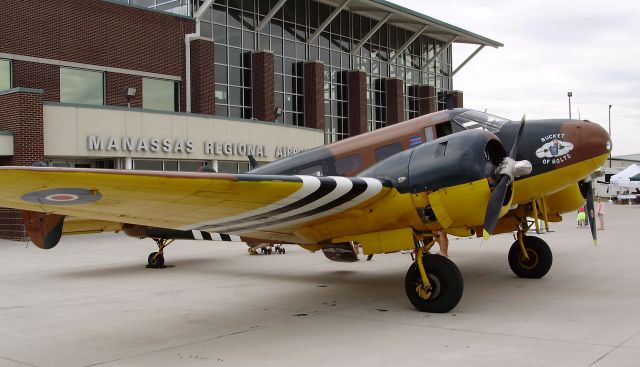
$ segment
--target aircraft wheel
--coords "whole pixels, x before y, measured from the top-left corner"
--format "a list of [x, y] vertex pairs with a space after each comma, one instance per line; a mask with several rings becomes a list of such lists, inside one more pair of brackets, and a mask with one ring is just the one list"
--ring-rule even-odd
[[421, 312], [442, 313], [450, 312], [459, 302], [463, 293], [463, 280], [462, 275], [455, 263], [443, 256], [430, 254], [423, 256], [423, 262], [431, 287], [427, 292], [424, 291], [419, 269], [415, 261], [408, 269], [405, 279], [405, 291], [411, 303]]
[[519, 277], [523, 278], [538, 279], [547, 274], [551, 267], [553, 258], [551, 250], [545, 241], [535, 236], [524, 236], [523, 240], [525, 248], [529, 257], [527, 261], [524, 257], [517, 239], [512, 245], [509, 252], [508, 257], [509, 264], [513, 272]]
[[284, 254], [285, 254], [286, 251], [284, 247], [282, 248], [281, 249], [281, 253]]
[[148, 267], [151, 268], [163, 268], [164, 266], [164, 257], [162, 253], [154, 252], [148, 256]]

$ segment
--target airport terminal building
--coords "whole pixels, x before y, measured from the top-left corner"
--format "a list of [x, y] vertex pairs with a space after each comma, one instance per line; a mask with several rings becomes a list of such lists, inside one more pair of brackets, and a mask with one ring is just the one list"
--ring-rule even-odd
[[[485, 46], [500, 47], [501, 43], [383, 0], [72, 0], [29, 3], [16, 0], [5, 0], [0, 11], [0, 165], [29, 165], [42, 160], [52, 166], [180, 171], [194, 171], [202, 165], [210, 165], [221, 172], [240, 173], [249, 170], [249, 154], [261, 162], [273, 161], [309, 149], [449, 107], [463, 107], [463, 93], [452, 88], [455, 72]], [[23, 231], [16, 211], [1, 209], [0, 214], [0, 238], [21, 238]], [[476, 50], [454, 70], [451, 50], [454, 43], [477, 44]]]

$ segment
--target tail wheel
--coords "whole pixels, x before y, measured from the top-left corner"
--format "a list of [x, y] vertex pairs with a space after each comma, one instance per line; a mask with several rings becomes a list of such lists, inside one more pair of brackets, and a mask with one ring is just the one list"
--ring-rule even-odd
[[164, 257], [162, 253], [156, 252], [152, 252], [148, 257], [148, 267], [151, 268], [163, 268], [164, 266]]
[[446, 313], [453, 309], [459, 302], [463, 293], [463, 280], [462, 275], [457, 266], [450, 260], [446, 257], [438, 255], [424, 255], [423, 262], [431, 288], [427, 290], [424, 289], [422, 280], [418, 266], [415, 261], [408, 269], [405, 280], [405, 291], [410, 301], [419, 311], [435, 313]]
[[529, 259], [525, 258], [520, 245], [517, 239], [512, 245], [508, 255], [508, 259], [511, 270], [519, 277], [523, 278], [538, 279], [546, 275], [550, 269], [552, 265], [553, 258], [551, 250], [545, 241], [536, 236], [524, 236], [522, 239]]

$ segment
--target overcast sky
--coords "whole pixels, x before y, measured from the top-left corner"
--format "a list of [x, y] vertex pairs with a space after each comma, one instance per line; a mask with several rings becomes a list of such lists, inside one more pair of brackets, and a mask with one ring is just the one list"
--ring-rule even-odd
[[[587, 119], [598, 123], [608, 130], [608, 105], [613, 105], [611, 112], [613, 156], [640, 153], [640, 3], [632, 0], [601, 1], [589, 0], [493, 0], [489, 1], [463, 0], [442, 1], [390, 0], [400, 5], [502, 43], [505, 46], [497, 49], [486, 47], [454, 76], [454, 89], [463, 90], [465, 107], [482, 110], [512, 119], [519, 119], [525, 112], [528, 119], [569, 117], [569, 110], [567, 92], [572, 91], [571, 105], [573, 118]], [[453, 53], [455, 69], [476, 47], [455, 45]]]

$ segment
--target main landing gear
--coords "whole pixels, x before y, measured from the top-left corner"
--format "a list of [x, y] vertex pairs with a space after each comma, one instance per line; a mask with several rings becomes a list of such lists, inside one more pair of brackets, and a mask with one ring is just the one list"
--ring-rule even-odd
[[433, 242], [427, 247], [418, 247], [416, 255], [416, 260], [408, 269], [405, 279], [405, 291], [410, 301], [419, 311], [435, 313], [446, 313], [453, 309], [459, 302], [463, 293], [463, 280], [462, 275], [457, 266], [450, 260], [446, 257], [439, 255], [433, 255], [428, 252], [428, 247], [433, 246]]
[[153, 238], [156, 243], [158, 247], [158, 251], [150, 253], [148, 257], [148, 263], [147, 268], [153, 268], [158, 269], [165, 268], [164, 255], [163, 256], [164, 248], [166, 247], [174, 241], [173, 239]]
[[532, 236], [525, 236], [522, 231], [517, 231], [517, 239], [512, 245], [509, 252], [508, 257], [509, 264], [511, 269], [518, 277], [523, 278], [539, 279], [548, 273], [552, 265], [553, 256], [550, 248], [545, 241], [538, 237]]

